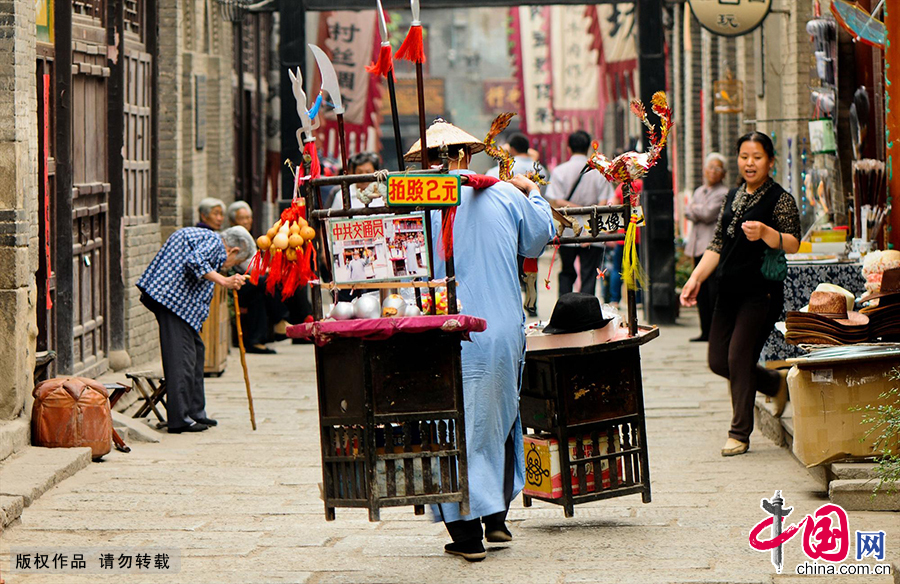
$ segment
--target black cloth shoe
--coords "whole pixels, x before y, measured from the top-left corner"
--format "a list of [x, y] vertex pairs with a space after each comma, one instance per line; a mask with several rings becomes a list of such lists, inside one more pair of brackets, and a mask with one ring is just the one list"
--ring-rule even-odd
[[210, 427], [218, 426], [217, 425], [217, 421], [213, 419], [209, 418], [205, 418], [201, 417], [202, 418], [194, 418], [195, 422], [206, 425]]
[[527, 306], [525, 310], [530, 317], [537, 317], [537, 312], [536, 308], [527, 308]]
[[485, 524], [485, 539], [491, 543], [504, 543], [512, 541], [513, 537], [511, 533], [505, 525], [506, 524], [494, 525], [489, 525]]
[[171, 427], [168, 428], [168, 433], [177, 434], [188, 432], [201, 432], [207, 430], [210, 426], [199, 422], [191, 425], [173, 428]]
[[460, 556], [470, 562], [474, 562], [481, 561], [486, 558], [486, 552], [482, 540], [471, 540], [459, 542], [453, 542], [445, 545], [444, 549], [446, 553]]
[[694, 338], [690, 339], [690, 342], [708, 342], [708, 337], [701, 336]]
[[260, 345], [252, 345], [245, 348], [245, 353], [262, 354], [276, 354], [276, 350]]

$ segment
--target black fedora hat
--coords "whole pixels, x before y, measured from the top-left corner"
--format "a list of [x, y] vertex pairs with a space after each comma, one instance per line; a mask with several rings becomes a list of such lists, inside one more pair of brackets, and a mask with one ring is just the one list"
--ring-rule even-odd
[[573, 333], [602, 328], [612, 319], [605, 318], [602, 313], [599, 299], [594, 295], [579, 293], [568, 293], [559, 297], [552, 314], [549, 323], [542, 331], [546, 334]]

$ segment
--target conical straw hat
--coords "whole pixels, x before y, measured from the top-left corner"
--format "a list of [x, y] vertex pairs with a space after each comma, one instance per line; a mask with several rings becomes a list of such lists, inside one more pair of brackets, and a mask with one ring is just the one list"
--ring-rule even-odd
[[[483, 142], [461, 129], [438, 117], [426, 131], [427, 149], [438, 148], [443, 145], [450, 146], [458, 145], [468, 146], [471, 154], [483, 151], [485, 147]], [[417, 140], [404, 156], [405, 161], [418, 161], [421, 157], [421, 140]]]

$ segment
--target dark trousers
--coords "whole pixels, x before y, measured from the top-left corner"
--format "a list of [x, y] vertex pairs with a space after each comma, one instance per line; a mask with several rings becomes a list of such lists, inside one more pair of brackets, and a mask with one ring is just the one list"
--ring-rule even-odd
[[166, 400], [168, 428], [176, 428], [191, 425], [197, 418], [206, 418], [203, 374], [204, 370], [205, 348], [199, 333], [179, 317], [162, 305], [156, 304], [154, 310], [159, 326], [160, 344], [165, 379], [167, 387]]
[[576, 258], [580, 258], [580, 267], [581, 287], [579, 291], [586, 294], [595, 294], [597, 272], [603, 253], [603, 248], [594, 246], [584, 247], [575, 247], [561, 246], [559, 251], [561, 266], [558, 282], [560, 295], [571, 292], [578, 276], [574, 266]]
[[708, 360], [710, 368], [714, 373], [729, 380], [732, 399], [733, 416], [729, 437], [747, 443], [753, 428], [755, 395], [757, 391], [773, 397], [779, 389], [780, 375], [776, 372], [759, 366], [758, 361], [763, 346], [782, 310], [783, 300], [782, 295], [758, 294], [743, 297], [723, 292], [719, 294], [712, 318], [709, 337]]
[[[241, 309], [241, 323], [245, 346], [263, 345], [269, 340], [269, 332], [270, 326], [288, 317], [288, 310], [280, 299], [280, 295], [268, 295], [265, 290], [265, 276], [255, 286], [249, 282], [244, 285], [238, 293]], [[303, 294], [303, 288], [296, 293]]]
[[504, 472], [504, 496], [506, 503], [506, 509], [500, 512], [467, 521], [462, 520], [444, 523], [453, 541], [457, 542], [483, 539], [482, 522], [486, 531], [491, 531], [505, 526], [505, 521], [513, 495], [513, 486], [515, 467], [515, 447], [512, 437], [511, 432], [505, 443]]
[[[713, 311], [715, 307], [717, 288], [717, 282], [714, 274], [701, 284], [697, 297], [697, 304], [700, 321], [701, 333], [701, 338], [708, 340]], [[702, 258], [702, 255], [694, 258], [694, 263], [695, 269]]]

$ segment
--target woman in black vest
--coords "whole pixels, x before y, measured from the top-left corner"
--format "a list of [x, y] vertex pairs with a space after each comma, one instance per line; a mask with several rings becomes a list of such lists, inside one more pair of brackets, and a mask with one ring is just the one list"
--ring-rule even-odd
[[787, 253], [795, 253], [799, 250], [800, 229], [799, 214], [794, 198], [768, 175], [775, 162], [774, 147], [769, 137], [759, 132], [750, 132], [737, 141], [738, 163], [742, 184], [728, 193], [720, 213], [714, 237], [682, 291], [681, 301], [684, 306], [695, 306], [700, 285], [712, 275], [719, 280], [719, 292], [710, 327], [708, 360], [711, 371], [730, 380], [733, 417], [728, 439], [722, 450], [723, 457], [743, 454], [748, 450], [753, 418], [756, 391], [775, 398], [776, 415], [781, 415], [787, 400], [786, 376], [759, 366], [758, 361], [763, 346], [782, 310], [784, 295], [783, 281], [768, 280], [761, 272], [766, 249], [782, 249]]

